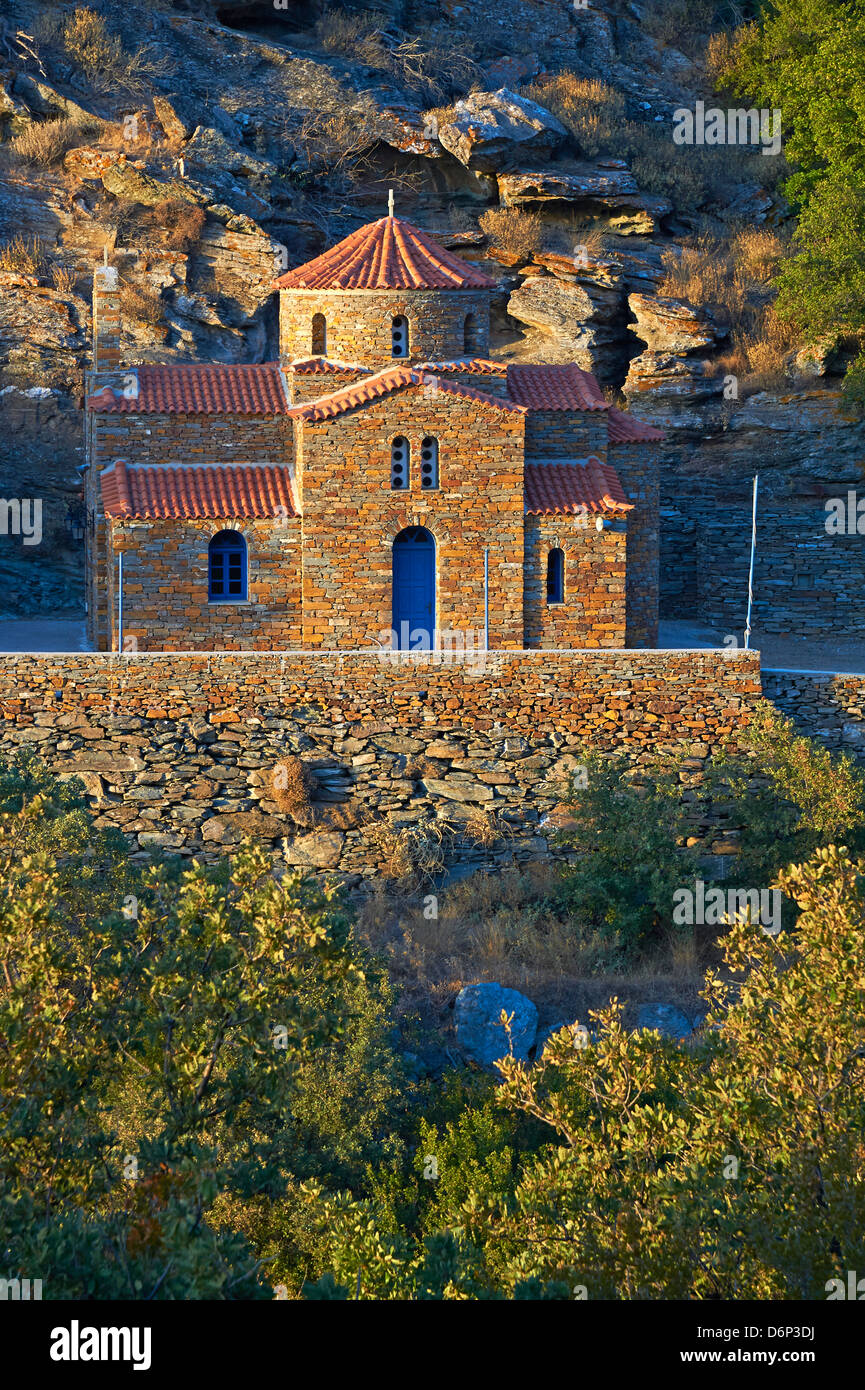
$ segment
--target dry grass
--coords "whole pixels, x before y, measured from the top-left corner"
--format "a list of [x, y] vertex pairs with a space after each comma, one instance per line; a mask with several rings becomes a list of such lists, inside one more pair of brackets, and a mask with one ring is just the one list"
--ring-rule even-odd
[[67, 151], [100, 130], [102, 123], [97, 121], [87, 125], [67, 117], [33, 124], [10, 142], [10, 148], [20, 162], [30, 166], [51, 167], [60, 163]]
[[163, 303], [160, 295], [150, 288], [126, 283], [121, 288], [121, 308], [123, 315], [136, 322], [156, 326], [163, 324]]
[[710, 36], [704, 56], [704, 62], [707, 76], [715, 90], [723, 90], [731, 76], [737, 59], [737, 39], [727, 31], [721, 31]]
[[641, 23], [646, 32], [662, 44], [676, 49], [691, 57], [701, 56], [705, 46], [706, 36], [712, 24], [716, 8], [715, 0], [653, 0], [652, 4], [644, 7]]
[[106, 91], [120, 90], [136, 94], [144, 94], [155, 77], [168, 75], [174, 67], [167, 55], [157, 55], [149, 45], [128, 53], [119, 36], [109, 33], [104, 19], [99, 13], [86, 7], [78, 7], [64, 17], [49, 17], [49, 25], [42, 28], [41, 33], [49, 41], [58, 41], [68, 55], [81, 69], [95, 90]]
[[609, 152], [625, 121], [625, 103], [622, 94], [598, 79], [585, 79], [568, 70], [523, 87], [523, 95], [552, 111], [573, 134], [584, 154], [590, 158]]
[[513, 866], [493, 875], [478, 872], [452, 886], [439, 896], [437, 918], [428, 917], [428, 895], [409, 903], [382, 881], [360, 911], [358, 933], [372, 949], [386, 956], [402, 1012], [418, 1013], [427, 1025], [440, 1026], [443, 1013], [464, 984], [491, 980], [527, 994], [538, 1006], [542, 1024], [562, 1019], [587, 1021], [588, 1010], [604, 1006], [613, 995], [631, 1001], [630, 1017], [641, 1002], [673, 1002], [693, 1014], [706, 965], [713, 956], [712, 943], [687, 936], [667, 941], [627, 974], [616, 973], [608, 942], [583, 931], [557, 904], [558, 870], [539, 863], [521, 870]]
[[51, 269], [51, 278], [53, 287], [61, 294], [68, 295], [74, 292], [77, 282], [77, 275], [74, 269], [66, 265], [54, 264]]
[[[202, 208], [182, 200], [165, 200], [149, 208], [128, 200], [117, 199], [109, 215], [116, 229], [118, 241], [138, 247], [151, 246], [188, 253], [199, 241], [206, 223], [206, 214]], [[212, 292], [217, 293], [223, 286], [214, 284]]]
[[640, 188], [653, 195], [670, 198], [680, 210], [694, 210], [708, 198], [728, 199], [732, 189], [746, 181], [773, 187], [786, 172], [783, 158], [765, 159], [759, 153], [732, 146], [683, 147], [673, 144], [671, 127], [667, 123], [637, 122], [626, 119], [623, 95], [598, 79], [584, 79], [569, 71], [541, 77], [521, 89], [524, 95], [551, 110], [570, 131], [585, 158], [612, 157], [627, 161]]
[[154, 206], [152, 213], [155, 225], [161, 229], [163, 243], [167, 248], [188, 252], [199, 242], [206, 223], [206, 213], [200, 206], [181, 200], [167, 200]]
[[529, 260], [541, 249], [543, 241], [543, 224], [540, 214], [512, 208], [491, 208], [484, 212], [479, 220], [479, 225], [495, 249], [525, 261]]
[[316, 24], [315, 33], [323, 49], [385, 73], [418, 97], [430, 101], [440, 100], [466, 92], [480, 78], [480, 70], [461, 45], [443, 44], [422, 30], [410, 35], [396, 28], [388, 15], [377, 11], [358, 13], [326, 8]]
[[290, 817], [298, 826], [310, 826], [314, 820], [314, 811], [311, 803], [315, 788], [315, 782], [310, 772], [299, 757], [291, 756], [282, 759], [271, 771], [268, 781], [269, 797], [282, 813]]
[[384, 875], [392, 890], [404, 894], [412, 892], [420, 885], [431, 882], [445, 867], [445, 845], [449, 829], [437, 823], [409, 826], [397, 830], [386, 824], [376, 823], [366, 828], [366, 839], [377, 851]]
[[41, 278], [47, 274], [49, 264], [46, 244], [38, 237], [26, 237], [18, 236], [0, 247], [0, 271], [8, 273], [35, 276]]
[[657, 292], [710, 310], [730, 326], [730, 347], [717, 363], [721, 371], [742, 377], [746, 390], [765, 389], [787, 382], [787, 357], [801, 343], [794, 326], [781, 321], [775, 313], [770, 284], [789, 249], [783, 239], [771, 229], [746, 227], [735, 232], [727, 242], [705, 234], [684, 247], [680, 254], [665, 254], [666, 275]]

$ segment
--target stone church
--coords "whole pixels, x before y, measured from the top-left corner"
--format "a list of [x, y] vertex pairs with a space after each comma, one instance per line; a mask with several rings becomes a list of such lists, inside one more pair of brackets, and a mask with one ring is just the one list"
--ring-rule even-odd
[[424, 231], [391, 214], [359, 229], [331, 249], [273, 282], [281, 300], [279, 362], [251, 365], [133, 365], [122, 362], [118, 271], [100, 266], [94, 278], [94, 360], [86, 398], [87, 597], [89, 638], [98, 650], [245, 650], [652, 647], [658, 638], [658, 432], [609, 405], [592, 375], [574, 365], [505, 365], [489, 357], [490, 301], [495, 284], [479, 267], [445, 249]]

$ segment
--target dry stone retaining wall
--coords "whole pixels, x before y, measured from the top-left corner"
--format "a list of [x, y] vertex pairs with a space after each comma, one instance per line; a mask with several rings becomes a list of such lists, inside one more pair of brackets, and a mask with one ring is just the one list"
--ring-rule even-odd
[[[440, 846], [448, 862], [488, 867], [550, 855], [549, 835], [562, 821], [582, 746], [624, 750], [635, 761], [660, 749], [687, 750], [695, 774], [723, 742], [733, 741], [761, 692], [758, 656], [748, 652], [501, 651], [436, 661], [427, 655], [354, 652], [0, 656], [0, 756], [29, 744], [58, 774], [82, 777], [100, 825], [120, 825], [141, 856], [155, 849], [217, 858], [249, 833], [263, 840], [281, 862], [332, 873], [353, 886], [397, 867], [420, 846]], [[272, 771], [300, 758], [311, 790], [311, 802], [288, 813], [273, 798]]]
[[792, 718], [800, 731], [835, 751], [843, 751], [860, 760], [865, 760], [865, 674], [840, 674], [806, 671], [763, 670], [762, 676], [764, 695], [783, 713]]

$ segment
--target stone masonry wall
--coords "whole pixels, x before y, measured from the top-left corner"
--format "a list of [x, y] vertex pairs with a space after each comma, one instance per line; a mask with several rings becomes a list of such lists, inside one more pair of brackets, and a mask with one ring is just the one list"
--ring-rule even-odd
[[[827, 535], [824, 498], [781, 500], [764, 496], [758, 502], [752, 625], [757, 631], [791, 637], [861, 637], [865, 632], [865, 538], [859, 534]], [[661, 530], [662, 614], [666, 617], [696, 617], [726, 633], [741, 635], [746, 620], [751, 531], [751, 505], [713, 497], [707, 489], [701, 497], [680, 496], [665, 506]], [[847, 484], [830, 493], [846, 500]]]
[[289, 421], [284, 416], [256, 416], [221, 413], [208, 415], [146, 414], [95, 412], [93, 430], [93, 460], [104, 467], [120, 457], [129, 463], [166, 464], [243, 465], [290, 464], [292, 460], [292, 433]]
[[[625, 582], [626, 522], [610, 519], [602, 531], [596, 529], [594, 516], [526, 516], [525, 646], [543, 648], [596, 647], [619, 648], [625, 646]], [[555, 547], [565, 551], [564, 600], [561, 604], [548, 604], [546, 590], [548, 553]]]
[[865, 761], [865, 675], [773, 670], [762, 670], [763, 695], [794, 721], [800, 732], [818, 740], [830, 749], [847, 753], [860, 761]]
[[[524, 548], [523, 447], [524, 414], [515, 410], [507, 411], [443, 391], [415, 387], [369, 403], [362, 412], [349, 412], [321, 422], [298, 421], [298, 463], [303, 499], [303, 575], [304, 647], [357, 647], [376, 644], [392, 627], [392, 552], [394, 537], [407, 526], [428, 527], [436, 542], [436, 628], [474, 634], [484, 628], [484, 547], [489, 547], [489, 589], [490, 645], [523, 647], [523, 570]], [[410, 489], [391, 491], [391, 442], [397, 436], [407, 437], [411, 447]], [[439, 442], [439, 488], [421, 489], [420, 442], [429, 435]]]
[[[109, 522], [114, 552], [123, 551], [123, 642], [126, 650], [133, 642], [139, 651], [231, 650], [235, 649], [272, 650], [301, 645], [301, 583], [300, 518], [288, 516], [280, 520], [236, 521], [230, 527], [242, 534], [247, 544], [248, 596], [245, 601], [208, 601], [208, 544], [213, 535], [224, 528], [222, 522], [186, 520]], [[108, 606], [111, 617], [111, 650], [118, 649], [118, 624], [117, 563], [109, 568]]]
[[[92, 465], [87, 477], [85, 499], [89, 519], [87, 541], [91, 558], [88, 565], [88, 637], [101, 650], [110, 649], [114, 620], [109, 609], [108, 595], [116, 581], [116, 560], [107, 553], [107, 536], [98, 473], [119, 458], [129, 463], [226, 465], [267, 464], [290, 465], [293, 460], [293, 437], [290, 423], [282, 416], [146, 414], [89, 412], [88, 419], [88, 456]], [[152, 633], [159, 626], [174, 630], [176, 615], [181, 611], [175, 602], [157, 605], [156, 596], [140, 616], [152, 632], [147, 647], [153, 649]], [[206, 645], [205, 631], [220, 632], [223, 623], [194, 628], [189, 646]], [[155, 556], [153, 574], [161, 573], [166, 551], [167, 536]], [[184, 595], [197, 582], [175, 570]], [[129, 557], [140, 567], [142, 578], [146, 567], [143, 557]], [[186, 540], [178, 535], [178, 561]], [[275, 633], [264, 645], [274, 645]]]
[[615, 468], [627, 497], [635, 505], [627, 520], [627, 578], [626, 639], [624, 643], [627, 647], [654, 647], [658, 639], [659, 585], [659, 449], [655, 442], [630, 442], [609, 445], [608, 461]]
[[[623, 751], [634, 761], [660, 750], [688, 750], [694, 771], [744, 724], [761, 689], [758, 657], [752, 652], [496, 652], [448, 661], [425, 654], [376, 655], [362, 652], [0, 656], [0, 757], [28, 745], [59, 775], [82, 777], [99, 825], [121, 825], [139, 856], [158, 849], [215, 859], [250, 833], [265, 844], [278, 862], [333, 873], [348, 886], [393, 871], [394, 847], [425, 839], [444, 845], [447, 861], [488, 867], [559, 853], [548, 838], [567, 814], [564, 805], [583, 746]], [[307, 811], [288, 816], [269, 797], [271, 770], [299, 756], [315, 786]]]
[[376, 369], [393, 365], [391, 323], [393, 316], [406, 316], [409, 321], [409, 361], [448, 360], [464, 355], [464, 326], [467, 314], [474, 314], [479, 326], [477, 340], [479, 346], [472, 349], [472, 356], [487, 356], [489, 349], [489, 291], [480, 290], [437, 291], [433, 290], [375, 290], [329, 291], [288, 289], [280, 291], [280, 357], [284, 362], [313, 355], [312, 317], [319, 312], [325, 316], [327, 328], [326, 348], [328, 357], [350, 363], [359, 362]]
[[546, 411], [532, 409], [527, 416], [526, 431], [526, 461], [548, 458], [584, 458], [592, 454], [607, 462], [608, 430], [605, 411]]

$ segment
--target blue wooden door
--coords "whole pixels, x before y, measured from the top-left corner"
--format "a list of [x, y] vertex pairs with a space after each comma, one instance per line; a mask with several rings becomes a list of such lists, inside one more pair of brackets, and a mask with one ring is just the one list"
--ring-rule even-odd
[[410, 527], [400, 533], [393, 543], [393, 613], [392, 624], [395, 635], [395, 644], [398, 649], [431, 649], [434, 644], [435, 612], [435, 545], [432, 535], [423, 527]]

